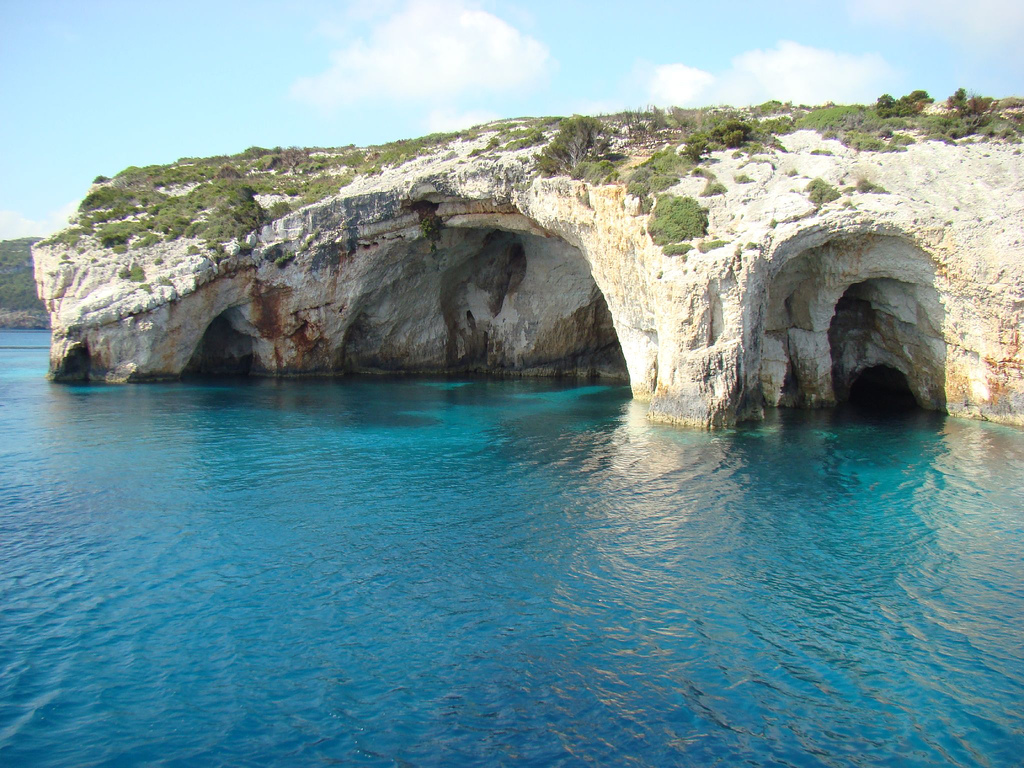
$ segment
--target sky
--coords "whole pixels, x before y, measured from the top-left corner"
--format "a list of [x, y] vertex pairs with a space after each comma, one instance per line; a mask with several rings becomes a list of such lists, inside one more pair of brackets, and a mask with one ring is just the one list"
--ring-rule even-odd
[[990, 96], [1024, 95], [1024, 0], [777, 0], [770, 2], [547, 0], [381, 0], [358, 2], [318, 0], [153, 0], [0, 0], [0, 239], [48, 234], [62, 227], [96, 175], [111, 176], [126, 167], [171, 162], [182, 157], [233, 154], [250, 147], [367, 145], [449, 130], [504, 117], [603, 113], [647, 106], [746, 105], [773, 99], [807, 104], [873, 102], [882, 92], [898, 96], [920, 88], [941, 100], [959, 87]]

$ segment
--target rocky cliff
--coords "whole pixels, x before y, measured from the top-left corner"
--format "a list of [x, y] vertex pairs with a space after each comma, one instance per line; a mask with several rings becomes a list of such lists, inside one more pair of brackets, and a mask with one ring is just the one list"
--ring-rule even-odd
[[[119, 254], [88, 239], [73, 245], [57, 238], [34, 248], [37, 282], [54, 324], [51, 376], [120, 382], [172, 378], [191, 373], [326, 374], [393, 371], [594, 376], [628, 379], [635, 397], [648, 402], [651, 419], [709, 428], [759, 418], [767, 406], [825, 407], [848, 399], [863, 379], [907, 389], [919, 405], [953, 414], [1024, 425], [1024, 159], [1018, 146], [1000, 141], [958, 144], [919, 140], [899, 152], [862, 152], [802, 129], [752, 153], [717, 151], [703, 165], [703, 176], [683, 175], [664, 194], [697, 198], [707, 208], [708, 233], [687, 252], [669, 256], [650, 237], [651, 207], [622, 184], [537, 176], [530, 148], [488, 154], [493, 138], [485, 131], [355, 179], [327, 198], [289, 212], [214, 253], [194, 238], [132, 243]], [[719, 186], [707, 197], [710, 171]]]

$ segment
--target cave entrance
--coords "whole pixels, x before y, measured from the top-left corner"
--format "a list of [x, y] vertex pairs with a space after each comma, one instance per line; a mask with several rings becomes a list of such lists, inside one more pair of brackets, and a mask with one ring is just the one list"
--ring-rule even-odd
[[919, 408], [906, 376], [901, 371], [886, 365], [878, 365], [863, 369], [853, 381], [849, 390], [848, 403], [860, 410], [868, 410], [882, 413], [911, 411]]
[[218, 315], [208, 326], [184, 372], [189, 375], [247, 376], [253, 368], [253, 337], [241, 307], [232, 307]]
[[856, 283], [847, 288], [837, 302], [828, 332], [829, 349], [832, 363], [832, 388], [837, 402], [845, 402], [882, 411], [898, 411], [921, 407], [932, 410], [944, 410], [944, 344], [928, 310], [927, 297], [914, 284], [887, 278], [875, 278]]
[[825, 407], [848, 402], [888, 404], [897, 410], [913, 405], [929, 410], [945, 411], [946, 345], [943, 337], [944, 309], [935, 285], [934, 263], [929, 255], [908, 241], [892, 236], [867, 235], [833, 240], [805, 250], [784, 261], [768, 285], [760, 368], [761, 390], [767, 405], [778, 407]]
[[412, 252], [397, 260], [390, 279], [361, 299], [361, 306], [346, 335], [343, 356], [346, 370], [357, 372], [387, 371], [601, 378], [628, 381], [626, 364], [608, 306], [591, 273], [590, 266], [580, 250], [558, 237], [496, 227], [445, 226], [431, 249], [424, 238], [409, 243]]
[[84, 342], [79, 342], [72, 347], [64, 357], [53, 374], [54, 379], [60, 381], [84, 381], [90, 379], [91, 363], [91, 357], [88, 345]]

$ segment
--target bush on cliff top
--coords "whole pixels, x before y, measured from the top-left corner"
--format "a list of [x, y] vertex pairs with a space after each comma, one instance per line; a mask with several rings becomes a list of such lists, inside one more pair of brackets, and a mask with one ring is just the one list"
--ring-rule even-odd
[[627, 192], [632, 195], [645, 199], [651, 195], [664, 190], [676, 184], [682, 176], [690, 170], [692, 163], [685, 157], [670, 149], [658, 151], [635, 169], [629, 176]]
[[598, 118], [576, 115], [561, 121], [557, 135], [538, 156], [538, 168], [541, 172], [549, 175], [570, 174], [584, 161], [597, 159], [607, 150], [607, 139], [603, 123]]
[[667, 195], [659, 199], [648, 229], [655, 243], [662, 246], [672, 243], [677, 243], [707, 235], [708, 223], [707, 211], [701, 207], [697, 201], [690, 197], [679, 197]]

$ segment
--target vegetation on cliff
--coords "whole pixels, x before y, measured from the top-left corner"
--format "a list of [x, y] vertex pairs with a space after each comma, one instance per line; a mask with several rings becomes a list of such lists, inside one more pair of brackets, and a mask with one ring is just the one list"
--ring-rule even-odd
[[224, 252], [224, 244], [241, 240], [267, 223], [337, 193], [360, 175], [375, 175], [385, 167], [399, 165], [422, 155], [436, 152], [452, 142], [471, 140], [486, 130], [491, 136], [490, 150], [508, 151], [545, 143], [544, 120], [516, 120], [463, 132], [431, 135], [369, 148], [266, 148], [252, 147], [237, 155], [181, 159], [171, 164], [127, 168], [112, 178], [99, 176], [80, 205], [73, 225], [48, 239], [43, 244], [63, 245], [81, 250], [95, 245], [118, 253], [184, 238], [198, 239], [215, 257]]
[[36, 287], [33, 276], [33, 264], [31, 254], [31, 247], [39, 238], [20, 238], [15, 240], [0, 241], [0, 326], [15, 325], [19, 327], [47, 327], [47, 317], [45, 306], [36, 293]]
[[[127, 168], [112, 178], [98, 177], [81, 204], [73, 225], [44, 242], [76, 249], [102, 248], [117, 254], [183, 238], [192, 238], [191, 250], [204, 250], [217, 261], [233, 241], [244, 250], [246, 239], [263, 226], [299, 208], [334, 195], [357, 179], [461, 144], [465, 157], [495, 157], [508, 152], [524, 152], [524, 160], [534, 157], [533, 173], [567, 175], [593, 183], [626, 183], [628, 193], [640, 199], [642, 212], [653, 210], [655, 198], [669, 190], [695, 168], [708, 179], [701, 197], [712, 197], [728, 191], [703, 165], [711, 152], [732, 150], [737, 157], [753, 157], [782, 147], [780, 137], [797, 129], [811, 129], [861, 152], [896, 152], [919, 140], [963, 141], [992, 140], [1020, 142], [1024, 133], [1024, 101], [973, 96], [960, 89], [940, 106], [923, 90], [898, 98], [885, 94], [872, 105], [806, 107], [772, 101], [753, 108], [660, 109], [652, 107], [603, 116], [504, 120], [457, 133], [440, 134], [368, 148], [251, 148], [237, 155], [182, 159], [172, 164]], [[750, 183], [753, 179], [736, 177], [736, 183]], [[654, 225], [660, 238], [671, 237]]]

